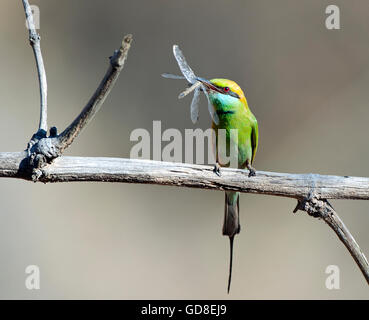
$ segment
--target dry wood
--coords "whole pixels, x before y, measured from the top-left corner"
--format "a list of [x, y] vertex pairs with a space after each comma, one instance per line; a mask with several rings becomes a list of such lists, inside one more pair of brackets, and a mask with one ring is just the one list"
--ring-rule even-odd
[[103, 103], [113, 86], [123, 68], [132, 39], [131, 34], [125, 37], [119, 50], [116, 50], [111, 58], [108, 70], [96, 91], [78, 117], [58, 136], [55, 128], [50, 129], [50, 136], [46, 138], [47, 124], [47, 91], [46, 76], [40, 46], [40, 38], [36, 31], [30, 6], [27, 0], [23, 0], [29, 31], [29, 39], [35, 55], [40, 85], [41, 106], [39, 131], [33, 136], [25, 152], [0, 152], [0, 177], [25, 179], [35, 181], [54, 182], [91, 181], [137, 183], [177, 186], [219, 190], [232, 190], [247, 193], [254, 193], [277, 196], [288, 197], [297, 199], [298, 203], [294, 211], [305, 210], [309, 215], [323, 219], [334, 231], [347, 248], [369, 284], [369, 265], [365, 256], [347, 228], [326, 199], [354, 199], [369, 200], [369, 178], [343, 176], [335, 176], [312, 174], [293, 174], [257, 171], [256, 176], [249, 177], [249, 172], [244, 170], [230, 169], [222, 169], [220, 177], [213, 172], [213, 167], [179, 163], [172, 163], [144, 160], [114, 158], [60, 157], [64, 149], [70, 145], [78, 134], [92, 119]]

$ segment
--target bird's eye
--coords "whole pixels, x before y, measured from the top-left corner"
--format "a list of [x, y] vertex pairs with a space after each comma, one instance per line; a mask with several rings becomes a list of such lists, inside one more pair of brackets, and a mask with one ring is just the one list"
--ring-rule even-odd
[[229, 87], [225, 87], [224, 90], [225, 92], [229, 92], [230, 90], [230, 88]]

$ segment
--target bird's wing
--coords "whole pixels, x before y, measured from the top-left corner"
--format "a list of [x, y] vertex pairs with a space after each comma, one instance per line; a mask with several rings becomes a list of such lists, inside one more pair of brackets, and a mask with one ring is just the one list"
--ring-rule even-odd
[[258, 124], [256, 119], [255, 117], [252, 126], [251, 138], [252, 150], [252, 155], [251, 164], [253, 163], [257, 149], [258, 145]]

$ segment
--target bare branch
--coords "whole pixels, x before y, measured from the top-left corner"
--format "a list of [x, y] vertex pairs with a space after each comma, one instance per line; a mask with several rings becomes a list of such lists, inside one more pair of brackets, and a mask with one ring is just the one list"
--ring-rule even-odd
[[[247, 193], [254, 193], [294, 198], [298, 200], [298, 205], [294, 211], [303, 210], [315, 217], [322, 218], [337, 234], [355, 260], [369, 284], [369, 265], [360, 248], [346, 227], [326, 199], [354, 199], [369, 200], [369, 178], [310, 174], [293, 174], [258, 171], [256, 176], [249, 177], [248, 170], [222, 168], [222, 173], [220, 177], [213, 172], [213, 167], [188, 164], [118, 158], [60, 157], [49, 164], [39, 169], [40, 173], [39, 180], [45, 183], [51, 182], [92, 181], [109, 182], [138, 183], [177, 186], [219, 190], [232, 190]], [[7, 153], [2, 152], [0, 156], [0, 177], [17, 178], [32, 180], [29, 171], [27, 152]]]
[[322, 213], [324, 221], [333, 229], [339, 238], [344, 244], [356, 262], [363, 274], [369, 285], [369, 264], [367, 259], [357, 243], [343, 222], [339, 217], [336, 212], [330, 204], [326, 201], [324, 201], [326, 205]]
[[[248, 177], [248, 170], [222, 168], [220, 177], [213, 172], [213, 167], [191, 164], [132, 159], [97, 157], [62, 157], [54, 160], [51, 165], [47, 165], [41, 169], [43, 173], [39, 181], [46, 182], [96, 181], [132, 183], [155, 184], [219, 190], [231, 190], [248, 193], [262, 194], [294, 198], [301, 200], [307, 198], [313, 188], [317, 199], [354, 199], [369, 200], [369, 178], [360, 177], [302, 174], [294, 174], [258, 171], [255, 177]], [[26, 153], [8, 153], [0, 152], [0, 177], [15, 177], [30, 180], [21, 167], [21, 162], [26, 158]]]
[[355, 261], [359, 267], [367, 282], [369, 285], [369, 264], [367, 259], [348, 229], [340, 218], [335, 211], [330, 203], [326, 200], [319, 200], [314, 197], [310, 198], [299, 203], [298, 209], [305, 211], [310, 215], [323, 219], [337, 235], [346, 247]]
[[52, 161], [56, 158], [62, 155], [63, 151], [72, 143], [75, 138], [92, 119], [98, 111], [114, 85], [124, 65], [132, 40], [132, 35], [125, 36], [119, 49], [114, 52], [113, 56], [110, 57], [110, 62], [109, 67], [104, 77], [99, 86], [79, 115], [60, 135], [57, 135], [57, 131], [55, 127], [50, 128], [50, 136], [46, 138], [46, 132], [37, 132], [32, 138], [27, 147], [28, 161], [29, 169], [32, 169], [32, 180], [37, 181], [42, 175], [41, 168]]
[[57, 146], [60, 151], [61, 152], [71, 144], [74, 139], [91, 120], [98, 111], [113, 87], [123, 67], [129, 51], [132, 40], [132, 35], [126, 35], [123, 40], [121, 46], [110, 59], [110, 65], [104, 77], [99, 86], [87, 104], [79, 115], [57, 138]]
[[[293, 174], [258, 171], [256, 176], [250, 177], [247, 170], [222, 168], [221, 178], [213, 172], [213, 167], [178, 163], [173, 163], [145, 160], [139, 160], [116, 158], [60, 157], [54, 160], [52, 164], [46, 165], [40, 169], [41, 173], [39, 180], [45, 183], [51, 182], [92, 181], [153, 184], [220, 190], [232, 190], [247, 193], [253, 193], [296, 198], [299, 203], [295, 210], [301, 209], [316, 217], [322, 218], [337, 234], [355, 260], [369, 284], [369, 266], [367, 260], [355, 240], [326, 199], [356, 199], [369, 200], [369, 178], [357, 177], [349, 177], [309, 174]], [[18, 153], [0, 153], [0, 177], [10, 177], [31, 180], [28, 170], [27, 152]]]
[[40, 89], [40, 115], [39, 130], [43, 130], [46, 134], [48, 128], [47, 127], [47, 82], [46, 75], [40, 44], [40, 37], [36, 30], [35, 26], [31, 7], [29, 4], [28, 0], [22, 0], [25, 12], [27, 24], [29, 31], [29, 40], [33, 50], [36, 62], [37, 69]]

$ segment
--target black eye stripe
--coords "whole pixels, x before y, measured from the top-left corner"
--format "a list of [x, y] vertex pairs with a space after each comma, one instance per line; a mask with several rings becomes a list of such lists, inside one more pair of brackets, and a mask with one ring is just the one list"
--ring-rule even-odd
[[217, 88], [222, 90], [223, 92], [224, 90], [224, 94], [227, 94], [234, 97], [238, 99], [240, 99], [239, 95], [238, 94], [234, 92], [228, 87], [229, 89], [229, 91], [225, 92], [224, 88], [226, 87], [220, 87], [222, 86], [215, 85]]

